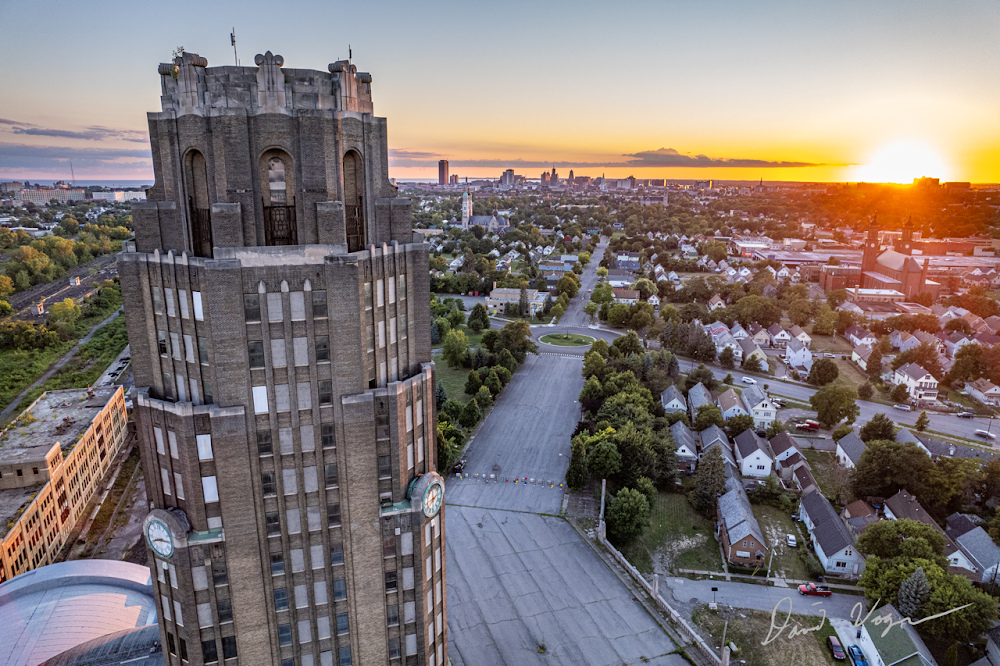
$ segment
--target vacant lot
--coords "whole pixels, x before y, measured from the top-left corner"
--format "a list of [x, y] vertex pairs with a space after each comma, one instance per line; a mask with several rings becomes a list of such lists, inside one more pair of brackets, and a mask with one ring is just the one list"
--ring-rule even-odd
[[436, 375], [437, 382], [443, 384], [446, 392], [447, 398], [457, 400], [463, 403], [467, 403], [472, 397], [464, 393], [464, 389], [469, 375], [470, 369], [462, 367], [458, 368], [451, 368], [447, 364], [440, 356], [435, 357]]
[[829, 498], [835, 496], [836, 485], [834, 479], [836, 474], [842, 474], [843, 470], [839, 465], [833, 452], [814, 449], [806, 449], [801, 452], [811, 466], [813, 475], [820, 487], [821, 492]]
[[44, 374], [53, 363], [64, 355], [72, 346], [72, 342], [63, 342], [44, 350], [32, 350], [28, 351], [11, 349], [0, 351], [0, 409], [5, 408], [18, 394]]
[[631, 563], [644, 573], [676, 573], [680, 568], [714, 571], [721, 571], [721, 556], [718, 544], [714, 536], [714, 523], [695, 512], [684, 493], [660, 493], [651, 511], [650, 522], [642, 538], [623, 548], [622, 552]]
[[850, 355], [852, 347], [846, 340], [839, 336], [812, 335], [812, 341], [810, 348], [814, 351], [827, 352]]
[[[723, 608], [718, 611], [711, 611], [706, 604], [695, 609], [692, 620], [701, 628], [711, 635], [713, 647], [720, 646], [724, 629], [727, 643], [733, 643], [740, 651], [731, 657], [731, 663], [745, 664], [749, 666], [824, 666], [835, 663], [824, 646], [825, 637], [837, 633], [825, 620], [821, 629], [810, 633], [788, 638], [789, 629], [797, 624], [802, 628], [819, 626], [821, 619], [815, 617], [791, 616], [787, 629], [766, 645], [760, 644], [767, 639], [771, 624], [771, 612]], [[779, 612], [774, 623], [780, 627], [785, 623], [786, 615]]]
[[[775, 507], [762, 505], [754, 505], [754, 511], [765, 537], [773, 550], [773, 555], [770, 561], [772, 576], [798, 580], [809, 579], [808, 573], [799, 555], [799, 549], [806, 547], [806, 536], [805, 531], [799, 529], [799, 524], [792, 521], [790, 515]], [[798, 548], [788, 547], [785, 537], [790, 534], [795, 536], [798, 542]]]

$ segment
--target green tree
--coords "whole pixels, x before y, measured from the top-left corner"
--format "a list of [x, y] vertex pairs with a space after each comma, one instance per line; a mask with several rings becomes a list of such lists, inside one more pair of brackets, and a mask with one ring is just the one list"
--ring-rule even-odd
[[762, 372], [762, 363], [757, 355], [751, 355], [743, 360], [742, 367], [743, 370], [749, 372]]
[[526, 287], [522, 286], [520, 290], [519, 299], [519, 315], [523, 318], [528, 316], [529, 312], [529, 302]]
[[519, 364], [524, 361], [528, 353], [538, 354], [538, 346], [531, 338], [529, 323], [522, 321], [508, 323], [500, 330], [493, 349], [494, 353], [500, 354], [504, 350], [508, 350]]
[[727, 385], [734, 385], [735, 381], [732, 373], [731, 372], [727, 373], [723, 381], [723, 383]]
[[816, 307], [812, 331], [814, 335], [833, 335], [836, 319], [836, 315], [825, 302]]
[[630, 317], [631, 313], [629, 306], [622, 303], [615, 303], [609, 307], [608, 314], [608, 323], [612, 326], [618, 328], [623, 327]]
[[465, 406], [460, 417], [460, 423], [465, 429], [470, 429], [476, 426], [482, 417], [482, 413], [476, 400], [470, 400]]
[[791, 303], [788, 309], [788, 316], [790, 321], [794, 324], [800, 326], [805, 326], [812, 320], [813, 314], [813, 307], [809, 300], [800, 299]]
[[468, 376], [467, 382], [465, 386], [464, 392], [471, 396], [475, 396], [482, 384], [482, 382], [477, 371], [471, 370]]
[[946, 652], [941, 666], [957, 666], [958, 662], [958, 650], [957, 643], [952, 643]]
[[765, 434], [766, 438], [770, 440], [782, 432], [786, 431], [785, 425], [779, 420], [775, 419], [768, 427]]
[[489, 388], [485, 384], [479, 388], [474, 399], [482, 410], [488, 409], [493, 403], [493, 397]]
[[651, 430], [647, 427], [638, 427], [632, 423], [625, 423], [611, 436], [611, 440], [615, 445], [621, 457], [621, 463], [620, 476], [625, 485], [633, 486], [640, 477], [650, 477], [655, 474], [656, 454], [653, 447]]
[[718, 406], [711, 404], [706, 404], [698, 407], [693, 425], [693, 429], [700, 432], [712, 425], [716, 425], [720, 427], [725, 427], [725, 422]]
[[438, 329], [439, 335], [442, 340], [446, 338], [448, 333], [451, 331], [451, 324], [448, 319], [442, 316], [443, 317], [437, 317], [434, 322]]
[[517, 372], [518, 364], [516, 360], [509, 349], [502, 349], [497, 355], [497, 363], [507, 369], [509, 373]]
[[722, 457], [718, 446], [712, 446], [703, 456], [697, 467], [694, 477], [694, 490], [690, 493], [689, 498], [695, 509], [704, 516], [715, 519], [717, 498], [725, 492], [725, 462]]
[[629, 542], [642, 534], [649, 520], [650, 508], [647, 498], [641, 491], [628, 488], [622, 488], [611, 501], [606, 514], [606, 523], [609, 538], [616, 544], [624, 544]]
[[499, 337], [499, 331], [492, 329], [488, 329], [483, 332], [481, 340], [481, 345], [491, 352], [500, 354], [501, 350], [495, 348]]
[[71, 324], [81, 316], [82, 311], [72, 298], [67, 298], [62, 301], [56, 303], [51, 306], [49, 310], [49, 317], [48, 321], [52, 323], [58, 323]]
[[444, 405], [447, 400], [447, 395], [446, 390], [442, 382], [438, 382], [436, 390], [436, 406], [439, 412], [440, 412]]
[[596, 271], [596, 274], [600, 277], [606, 277], [608, 274], [608, 269], [604, 267], [598, 267]]
[[726, 346], [719, 355], [719, 363], [723, 368], [732, 369], [735, 367], [735, 357], [732, 347]]
[[493, 397], [498, 396], [502, 390], [503, 386], [501, 381], [495, 370], [491, 370], [483, 385], [488, 389]]
[[755, 426], [753, 417], [749, 415], [737, 415], [730, 418], [725, 421], [725, 430], [730, 439], [734, 438], [747, 430], [755, 430]]
[[921, 432], [925, 430], [929, 424], [929, 418], [926, 411], [924, 410], [919, 415], [915, 425], [916, 430]]
[[866, 400], [870, 400], [874, 393], [874, 388], [871, 383], [867, 382], [858, 387], [858, 394], [860, 399]]
[[817, 412], [817, 418], [824, 426], [829, 427], [834, 425], [845, 419], [850, 424], [854, 422], [861, 411], [856, 403], [858, 398], [857, 391], [850, 386], [831, 384], [821, 388], [810, 397], [810, 403]]
[[836, 380], [839, 375], [839, 370], [834, 360], [823, 358], [815, 361], [812, 367], [807, 381], [812, 384], [819, 386], [824, 386]]
[[465, 323], [465, 313], [458, 309], [453, 309], [448, 314], [447, 319], [455, 331], [460, 326]]
[[639, 491], [645, 496], [650, 507], [654, 506], [658, 496], [658, 492], [651, 479], [644, 476], [638, 478], [634, 485], [634, 489]]
[[566, 293], [571, 298], [575, 297], [579, 289], [579, 284], [575, 278], [569, 275], [565, 275], [559, 279], [556, 285], [557, 292], [560, 294]]
[[557, 322], [563, 315], [565, 311], [563, 305], [557, 304], [551, 308], [550, 313]]
[[865, 443], [876, 440], [894, 440], [895, 436], [895, 432], [894, 423], [883, 413], [877, 413], [860, 429], [859, 436]]
[[449, 420], [456, 423], [460, 422], [460, 417], [465, 406], [464, 403], [454, 399], [447, 399], [442, 407], [442, 410]]
[[853, 432], [852, 426], [845, 424], [841, 424], [833, 433], [832, 438], [834, 441], [838, 441], [849, 434]]
[[0, 300], [0, 317], [8, 316], [14, 312], [13, 308], [8, 302], [4, 300]]
[[641, 342], [637, 334], [633, 331], [629, 331], [628, 333], [617, 338], [611, 345], [616, 348], [626, 357], [632, 354], [642, 354], [644, 350]]
[[611, 477], [618, 473], [621, 469], [622, 459], [617, 447], [610, 438], [603, 438], [592, 444], [588, 456], [588, 469], [595, 477], [603, 479]]
[[902, 616], [916, 620], [922, 617], [922, 608], [930, 594], [931, 590], [925, 574], [922, 568], [918, 567], [901, 585], [899, 589], [897, 607]]
[[688, 373], [685, 379], [685, 386], [687, 390], [699, 383], [703, 384], [709, 391], [715, 391], [718, 387], [718, 381], [715, 377], [713, 372], [706, 366], [702, 364]]
[[485, 307], [482, 303], [477, 303], [471, 311], [468, 318], [467, 325], [472, 332], [477, 333], [490, 327], [490, 323], [488, 313]]
[[586, 412], [597, 413], [604, 401], [604, 392], [597, 375], [591, 375], [587, 380], [579, 396], [579, 401], [581, 405], [581, 409]]
[[902, 443], [886, 440], [875, 440], [868, 443], [853, 473], [853, 490], [856, 497], [874, 496], [881, 497], [891, 497], [900, 489], [906, 489], [912, 494], [918, 497], [924, 497], [928, 481], [931, 477], [933, 464], [927, 454], [921, 449], [911, 442]]
[[650, 280], [646, 278], [641, 278], [634, 283], [631, 288], [635, 290], [639, 291], [641, 300], [646, 301], [652, 295], [658, 292], [656, 285]]
[[590, 351], [584, 355], [584, 361], [582, 373], [583, 377], [591, 377], [596, 376], [601, 379], [604, 375], [606, 363], [603, 357], [598, 352]]
[[589, 479], [589, 472], [587, 462], [587, 438], [583, 435], [579, 435], [571, 440], [571, 456], [569, 465], [566, 475], [566, 483], [570, 490], [574, 492], [578, 492], [585, 486]]
[[10, 295], [14, 293], [15, 289], [13, 281], [8, 275], [0, 275], [0, 299], [6, 300]]
[[923, 559], [947, 565], [944, 555], [945, 542], [942, 532], [927, 524], [911, 519], [892, 520], [879, 521], [868, 526], [859, 537], [856, 544], [859, 551], [869, 557], [877, 557], [886, 561], [900, 558], [911, 559]]
[[903, 403], [901, 402], [906, 402], [909, 397], [909, 391], [907, 386], [903, 383], [894, 386], [891, 392], [890, 397], [893, 401]]
[[449, 367], [457, 368], [463, 365], [468, 355], [468, 341], [465, 334], [462, 330], [457, 329], [449, 332], [444, 339], [442, 355]]
[[593, 301], [588, 301], [583, 307], [583, 311], [589, 318], [592, 325], [594, 321], [594, 316], [598, 313], [599, 305]]

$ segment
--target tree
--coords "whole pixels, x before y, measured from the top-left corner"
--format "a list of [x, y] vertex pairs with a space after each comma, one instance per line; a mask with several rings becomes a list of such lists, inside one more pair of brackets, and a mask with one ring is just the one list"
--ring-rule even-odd
[[628, 421], [615, 431], [611, 438], [621, 457], [621, 467], [619, 475], [624, 485], [633, 486], [639, 477], [650, 477], [654, 475], [656, 464], [656, 454], [653, 448], [651, 429]]
[[559, 294], [566, 293], [571, 298], [575, 297], [579, 289], [579, 284], [576, 279], [575, 279], [569, 275], [565, 275], [559, 279], [556, 286], [557, 291]]
[[827, 303], [822, 303], [816, 309], [812, 331], [814, 335], [833, 335], [836, 319], [836, 315]]
[[894, 440], [895, 436], [895, 432], [894, 423], [883, 413], [877, 413], [860, 429], [859, 436], [866, 443], [876, 440]]
[[[952, 643], [946, 652], [941, 666], [957, 666], [958, 660], [958, 650], [957, 643]], [[917, 296], [919, 296], [927, 292], [923, 292]]]
[[529, 323], [522, 321], [508, 323], [500, 330], [493, 349], [494, 353], [502, 353], [502, 350], [508, 350], [519, 364], [525, 360], [527, 353], [538, 354], [538, 346], [531, 338]]
[[493, 397], [499, 395], [503, 387], [500, 379], [495, 370], [491, 370], [483, 384], [490, 392]]
[[577, 492], [583, 488], [589, 479], [589, 473], [587, 465], [587, 438], [582, 434], [572, 438], [571, 449], [571, 456], [569, 465], [566, 475], [566, 481], [567, 485], [571, 491]]
[[735, 368], [735, 358], [733, 349], [727, 345], [719, 355], [719, 363], [723, 368], [730, 369]]
[[460, 424], [466, 429], [470, 429], [476, 426], [483, 415], [476, 400], [470, 400], [466, 405], [463, 410], [459, 420]]
[[723, 383], [727, 385], [734, 385], [735, 381], [732, 373], [728, 372], [723, 380]]
[[462, 412], [465, 406], [464, 403], [454, 399], [448, 399], [443, 405], [442, 410], [450, 421], [457, 423], [459, 422]]
[[0, 299], [6, 300], [10, 295], [14, 293], [15, 289], [13, 281], [8, 275], [0, 275]]
[[972, 335], [972, 329], [968, 322], [959, 318], [955, 318], [946, 323], [944, 329], [948, 332], [959, 332], [968, 335]]
[[520, 290], [519, 301], [519, 316], [523, 318], [528, 316], [529, 312], [529, 303], [527, 295], [526, 287], [522, 286]]
[[779, 420], [775, 419], [768, 427], [765, 434], [766, 438], [769, 440], [773, 438], [782, 432], [786, 431], [785, 425]]
[[839, 375], [839, 370], [834, 360], [826, 358], [822, 358], [815, 361], [810, 371], [807, 382], [819, 386], [824, 386], [836, 380]]
[[709, 391], [717, 390], [718, 384], [713, 372], [709, 368], [702, 364], [688, 373], [685, 379], [685, 388], [688, 390], [699, 383], [703, 384]]
[[853, 427], [849, 425], [845, 424], [841, 424], [833, 433], [832, 438], [835, 442], [840, 440], [853, 432]]
[[697, 467], [694, 477], [694, 490], [688, 495], [695, 509], [704, 516], [715, 519], [716, 513], [715, 507], [718, 496], [725, 492], [725, 462], [721, 455], [720, 447], [713, 445], [703, 456]]
[[844, 302], [847, 301], [850, 296], [846, 289], [839, 289], [828, 291], [826, 293], [827, 302], [831, 310], [836, 310], [836, 308]]
[[593, 301], [588, 301], [583, 307], [583, 312], [589, 317], [591, 325], [592, 323], [593, 325], [594, 317], [597, 313], [599, 308], [598, 304]]
[[922, 617], [921, 611], [924, 603], [930, 595], [931, 590], [925, 574], [922, 567], [918, 567], [900, 586], [898, 595], [897, 608], [903, 617], [908, 617], [915, 620]]
[[824, 426], [829, 427], [834, 425], [845, 419], [849, 424], [854, 422], [861, 411], [856, 403], [858, 396], [856, 390], [849, 386], [831, 384], [823, 387], [810, 397], [810, 403], [817, 412], [817, 418]]
[[927, 414], [926, 409], [920, 413], [915, 425], [916, 430], [922, 432], [926, 429], [929, 424], [929, 418]]
[[442, 356], [447, 363], [449, 367], [457, 368], [463, 365], [468, 355], [468, 341], [465, 334], [462, 330], [456, 329], [449, 332], [444, 339]]
[[652, 281], [646, 278], [641, 278], [634, 283], [631, 288], [635, 290], [639, 291], [641, 300], [646, 301], [652, 295], [657, 294], [657, 287]]
[[448, 319], [444, 317], [437, 317], [434, 322], [438, 330], [440, 338], [443, 340], [451, 330], [451, 325]]
[[617, 349], [626, 357], [632, 354], [639, 354], [643, 353], [643, 347], [637, 334], [633, 331], [629, 331], [627, 334], [619, 337], [611, 344]]
[[650, 509], [649, 503], [645, 495], [637, 489], [623, 488], [612, 499], [606, 515], [606, 523], [609, 537], [614, 542], [620, 544], [627, 543], [642, 534], [649, 519]]
[[759, 357], [755, 354], [744, 359], [742, 365], [742, 369], [747, 372], [762, 372], [762, 365]]
[[[907, 350], [896, 355], [891, 362], [891, 368], [895, 370], [900, 367], [909, 363], [916, 363], [932, 374], [935, 378], [942, 379], [944, 376], [944, 372], [937, 349], [929, 343], [923, 343], [915, 347]], [[956, 354], [956, 364], [958, 361], [958, 354]], [[963, 347], [974, 346], [978, 345], [966, 345]]]
[[603, 479], [608, 478], [618, 473], [621, 469], [622, 459], [617, 446], [608, 436], [596, 442], [591, 448], [588, 457], [588, 469], [595, 477]]
[[909, 388], [903, 383], [894, 386], [891, 392], [890, 397], [893, 401], [903, 403], [901, 402], [906, 402], [909, 397]]
[[870, 400], [874, 393], [874, 388], [871, 383], [867, 382], [858, 387], [858, 393], [860, 399], [866, 400]]
[[651, 508], [654, 505], [658, 496], [658, 493], [651, 479], [644, 476], [637, 479], [634, 485], [634, 489], [642, 493], [646, 498]]
[[467, 382], [465, 386], [464, 392], [470, 396], [474, 396], [482, 385], [482, 381], [477, 371], [471, 370], [468, 376]]
[[479, 388], [474, 399], [482, 410], [488, 409], [493, 403], [493, 396], [489, 388], [485, 384]]
[[910, 519], [886, 520], [870, 524], [859, 537], [856, 544], [859, 551], [870, 557], [877, 557], [884, 560], [893, 560], [898, 558], [921, 559], [947, 564], [943, 556], [945, 544], [943, 533], [931, 526], [922, 522]]
[[489, 328], [490, 324], [490, 320], [485, 306], [481, 303], [477, 303], [473, 308], [468, 317], [467, 325], [472, 332], [478, 333], [485, 329]]
[[607, 320], [610, 325], [617, 328], [623, 327], [630, 317], [631, 313], [629, 306], [622, 303], [615, 303], [609, 307]]
[[585, 354], [582, 375], [589, 378], [595, 376], [599, 378], [603, 377], [605, 371], [606, 363], [604, 359], [598, 352], [590, 351]]
[[458, 330], [458, 327], [465, 323], [465, 313], [456, 308], [451, 310], [446, 317], [454, 330]]
[[495, 348], [496, 343], [499, 338], [499, 331], [492, 329], [488, 329], [483, 332], [481, 340], [481, 345], [491, 352], [501, 353], [501, 350]]
[[516, 372], [518, 365], [516, 360], [508, 349], [502, 349], [497, 356], [497, 364], [502, 366], [510, 373]]
[[608, 274], [608, 269], [602, 266], [597, 268], [596, 273], [598, 277], [606, 277]]
[[4, 300], [0, 300], [0, 317], [4, 317], [9, 315], [13, 313], [13, 309], [9, 302]]
[[749, 415], [737, 415], [729, 418], [725, 422], [725, 429], [728, 436], [732, 439], [747, 430], [755, 430], [755, 425], [753, 417]]
[[557, 304], [551, 308], [550, 313], [557, 322], [563, 315], [565, 311], [563, 305]]
[[805, 326], [813, 319], [813, 307], [809, 300], [800, 299], [791, 303], [788, 309], [788, 316], [790, 321], [794, 324], [800, 326]]
[[79, 318], [82, 313], [81, 309], [72, 298], [67, 298], [62, 301], [54, 304], [50, 307], [49, 314], [49, 321], [53, 323], [60, 323], [71, 324]]
[[925, 451], [921, 449], [911, 442], [902, 443], [886, 440], [875, 440], [868, 443], [853, 472], [853, 488], [855, 496], [860, 497], [874, 496], [881, 497], [891, 497], [900, 489], [905, 489], [917, 497], [925, 497], [928, 481], [932, 475], [933, 464]]
[[436, 392], [436, 409], [440, 412], [444, 405], [447, 400], [446, 390], [442, 382], [438, 382]]
[[587, 380], [579, 396], [579, 401], [581, 405], [581, 409], [586, 412], [597, 413], [604, 401], [604, 393], [600, 381], [596, 375], [592, 375]]
[[696, 412], [693, 428], [699, 432], [712, 425], [716, 425], [720, 427], [724, 427], [725, 423], [719, 407], [713, 404], [705, 404], [699, 406]]

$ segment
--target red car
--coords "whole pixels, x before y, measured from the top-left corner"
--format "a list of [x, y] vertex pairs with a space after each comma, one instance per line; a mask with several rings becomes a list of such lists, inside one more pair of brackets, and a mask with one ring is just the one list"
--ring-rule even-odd
[[827, 640], [827, 644], [835, 660], [845, 660], [846, 656], [842, 646], [839, 640], [836, 636], [828, 636]]
[[808, 584], [803, 584], [798, 586], [798, 590], [801, 595], [822, 596], [831, 596], [832, 592], [827, 586], [818, 586], [812, 582]]

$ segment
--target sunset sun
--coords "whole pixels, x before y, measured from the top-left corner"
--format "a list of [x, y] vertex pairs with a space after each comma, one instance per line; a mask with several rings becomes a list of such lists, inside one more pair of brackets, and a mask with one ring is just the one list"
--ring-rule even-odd
[[941, 157], [931, 148], [924, 144], [912, 140], [888, 145], [880, 149], [872, 155], [868, 162], [860, 167], [858, 180], [868, 182], [909, 183], [914, 179], [922, 177], [945, 178], [947, 169]]

